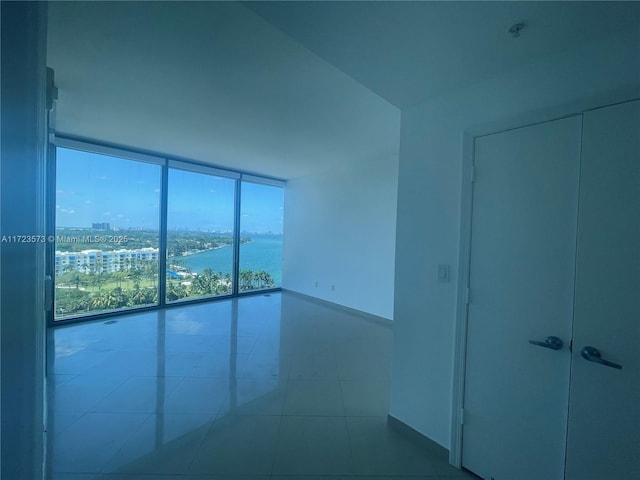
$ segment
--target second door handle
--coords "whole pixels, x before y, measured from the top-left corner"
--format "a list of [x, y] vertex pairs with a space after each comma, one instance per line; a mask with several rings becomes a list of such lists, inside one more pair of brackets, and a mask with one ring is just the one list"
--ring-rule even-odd
[[592, 362], [599, 363], [603, 365], [617, 369], [622, 369], [621, 365], [608, 361], [602, 358], [600, 351], [596, 348], [591, 346], [584, 346], [581, 351], [581, 356], [585, 359]]

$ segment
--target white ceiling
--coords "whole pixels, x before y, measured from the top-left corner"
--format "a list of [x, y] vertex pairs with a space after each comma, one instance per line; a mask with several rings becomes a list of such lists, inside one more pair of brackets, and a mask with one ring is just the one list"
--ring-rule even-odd
[[[401, 108], [421, 102], [440, 94], [468, 86], [511, 69], [632, 28], [640, 29], [640, 2], [552, 2], [504, 1], [494, 2], [474, 1], [470, 2], [444, 1], [318, 2], [244, 2], [247, 6], [318, 55], [391, 103]], [[519, 38], [515, 39], [508, 34], [509, 27], [521, 22], [526, 25]]]
[[[631, 2], [470, 2], [158, 2], [50, 2], [49, 11], [48, 65], [55, 69], [59, 95], [56, 124], [57, 133], [177, 156], [280, 178], [293, 178], [355, 162], [365, 168], [398, 158], [400, 107], [411, 105], [547, 56], [640, 25], [640, 3]], [[523, 19], [528, 26], [519, 39], [512, 39], [506, 32], [510, 25]]]

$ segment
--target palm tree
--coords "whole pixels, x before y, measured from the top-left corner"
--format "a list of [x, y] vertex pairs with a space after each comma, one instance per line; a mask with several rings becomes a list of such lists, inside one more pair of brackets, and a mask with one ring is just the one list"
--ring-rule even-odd
[[257, 279], [258, 284], [257, 289], [261, 289], [265, 287], [265, 282], [268, 276], [268, 274], [264, 271], [258, 271], [255, 275], [256, 281]]
[[175, 282], [171, 282], [167, 287], [167, 301], [174, 301], [188, 296], [188, 292], [184, 285]]
[[107, 300], [107, 293], [103, 292], [99, 292], [97, 293], [96, 293], [91, 297], [90, 304], [95, 309], [102, 309], [107, 308], [108, 301]]
[[75, 271], [74, 271], [71, 278], [72, 278], [72, 282], [74, 283], [76, 289], [78, 289], [82, 279], [81, 278], [79, 273]]
[[131, 291], [128, 304], [131, 306], [142, 305], [146, 303], [146, 293], [144, 289], [141, 289], [139, 285], [135, 285], [133, 290]]
[[157, 283], [159, 268], [158, 262], [156, 261], [149, 261], [148, 266], [148, 273], [151, 278], [153, 287], [155, 288], [157, 287]]
[[108, 309], [113, 309], [117, 308], [117, 305], [118, 299], [114, 292], [113, 288], [112, 290], [109, 291], [105, 293], [103, 301], [103, 308]]
[[138, 289], [140, 286], [140, 282], [143, 275], [142, 270], [135, 266], [131, 272], [131, 276], [133, 280], [134, 284], [134, 289], [137, 285]]
[[268, 272], [264, 271], [260, 271], [259, 273], [262, 284], [262, 288], [269, 288], [274, 286], [275, 282], [273, 278]]
[[210, 295], [216, 293], [216, 288], [219, 278], [218, 274], [215, 274], [212, 269], [206, 268], [199, 274], [193, 279], [192, 287], [195, 293], [199, 295]]
[[101, 290], [101, 286], [105, 283], [106, 279], [102, 274], [97, 274], [93, 271], [90, 275], [90, 282], [92, 286], [97, 287], [99, 292]]
[[121, 287], [123, 281], [127, 279], [128, 275], [126, 272], [122, 271], [117, 271], [112, 274], [116, 281], [118, 287]]
[[253, 283], [253, 272], [249, 270], [240, 270], [239, 275], [240, 290], [249, 290], [253, 288], [252, 281]]
[[112, 290], [113, 295], [116, 299], [116, 307], [114, 308], [120, 308], [125, 306], [128, 302], [128, 296], [126, 292], [122, 290], [122, 288], [117, 287]]

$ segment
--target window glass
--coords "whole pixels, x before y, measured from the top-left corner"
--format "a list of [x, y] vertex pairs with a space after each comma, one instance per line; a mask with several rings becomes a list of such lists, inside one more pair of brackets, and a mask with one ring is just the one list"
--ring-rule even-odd
[[283, 235], [283, 188], [274, 186], [242, 181], [241, 188], [241, 238], [239, 268], [239, 291], [243, 292], [277, 287], [281, 287], [282, 275]]
[[168, 191], [166, 299], [169, 302], [188, 299], [232, 294], [234, 228], [235, 180], [217, 176], [177, 169], [169, 169]]
[[56, 160], [55, 255], [55, 285], [54, 318], [58, 320], [67, 317], [158, 304], [159, 274], [158, 270], [161, 166], [153, 164], [58, 147]]

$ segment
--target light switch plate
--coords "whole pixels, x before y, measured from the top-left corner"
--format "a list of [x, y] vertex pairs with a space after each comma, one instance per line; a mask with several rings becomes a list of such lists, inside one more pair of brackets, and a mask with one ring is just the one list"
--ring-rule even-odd
[[442, 283], [446, 283], [450, 282], [450, 265], [444, 264], [439, 264], [437, 274], [438, 282]]

